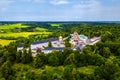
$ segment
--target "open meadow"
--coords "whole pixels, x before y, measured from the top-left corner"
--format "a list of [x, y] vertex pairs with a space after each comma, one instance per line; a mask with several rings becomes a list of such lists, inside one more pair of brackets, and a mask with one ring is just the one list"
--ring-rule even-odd
[[28, 28], [30, 26], [23, 25], [20, 23], [18, 24], [10, 24], [0, 25], [0, 30], [10, 29], [14, 29], [19, 28], [17, 29], [24, 28]]
[[[0, 33], [0, 37], [8, 38], [9, 37], [17, 38], [22, 37], [27, 38], [31, 35], [41, 35], [45, 37], [46, 37], [50, 34], [52, 33], [50, 32], [21, 32], [19, 33]], [[8, 43], [12, 42], [16, 40], [10, 40], [6, 39], [8, 40], [2, 39], [0, 39], [0, 45], [4, 46], [10, 44]]]
[[10, 42], [14, 42], [16, 40], [8, 40], [0, 39], [0, 45], [5, 46], [9, 44]]
[[[27, 25], [25, 25], [21, 23], [16, 23], [18, 24], [8, 24], [0, 25], [0, 44], [3, 46], [7, 45], [11, 42], [16, 41], [14, 40], [9, 39], [11, 40], [7, 39], [11, 37], [12, 38], [17, 38], [22, 37], [27, 38], [31, 35], [41, 35], [45, 37], [46, 37], [53, 32], [47, 32], [49, 31], [45, 28], [37, 27], [31, 27]], [[30, 30], [32, 31], [27, 31]]]
[[61, 26], [61, 24], [49, 24], [53, 27], [57, 27]]
[[23, 37], [28, 37], [30, 35], [37, 35], [35, 34], [46, 35], [51, 34], [51, 32], [21, 32], [19, 33], [0, 33], [0, 37], [16, 37], [14, 38]]

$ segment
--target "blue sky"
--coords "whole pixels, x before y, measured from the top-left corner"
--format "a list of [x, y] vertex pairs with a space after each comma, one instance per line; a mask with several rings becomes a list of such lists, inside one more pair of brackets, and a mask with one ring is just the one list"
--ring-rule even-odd
[[120, 21], [120, 0], [0, 0], [0, 21]]

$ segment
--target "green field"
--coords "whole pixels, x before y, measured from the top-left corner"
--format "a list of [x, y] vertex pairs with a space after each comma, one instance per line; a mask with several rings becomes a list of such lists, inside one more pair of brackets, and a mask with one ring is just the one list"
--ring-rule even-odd
[[8, 40], [0, 39], [0, 45], [4, 46], [7, 45], [11, 42], [16, 41], [14, 40]]
[[16, 37], [14, 38], [21, 37], [28, 37], [30, 35], [40, 34], [40, 35], [44, 34], [42, 35], [48, 35], [52, 33], [50, 32], [21, 32], [19, 33], [0, 33], [0, 37]]
[[[28, 35], [33, 35], [38, 34], [42, 35], [47, 36], [52, 33], [50, 32], [21, 32], [19, 33], [0, 33], [0, 37], [12, 37], [16, 38], [21, 37], [26, 37], [26, 38], [30, 36]], [[16, 41], [14, 40], [10, 40], [0, 39], [0, 45], [4, 46], [7, 45], [11, 42]]]
[[8, 29], [9, 30], [19, 28], [17, 29], [26, 28], [30, 26], [23, 25], [19, 23], [20, 24], [10, 24], [0, 25], [0, 30], [4, 29], [2, 30]]
[[49, 24], [53, 27], [57, 27], [61, 26], [61, 24]]
[[35, 30], [40, 31], [47, 31], [48, 29], [37, 27], [36, 26]]
[[[10, 24], [0, 25], [0, 33], [1, 31], [0, 36], [1, 37], [7, 38], [10, 37], [16, 38], [21, 37], [26, 37], [26, 38], [30, 36], [30, 35], [34, 35], [39, 34], [44, 36], [48, 36], [48, 35], [52, 33], [47, 31], [49, 30], [48, 29], [37, 27], [36, 27], [32, 29], [38, 32], [26, 32], [28, 31], [24, 32], [21, 32], [21, 30], [18, 32], [12, 32], [17, 29], [21, 29], [26, 28], [26, 29], [30, 27], [29, 26], [21, 24], [22, 23], [17, 23], [19, 24]], [[3, 46], [7, 45], [11, 42], [15, 40], [6, 40], [2, 38], [0, 40], [0, 44]]]
[[[12, 37], [16, 38], [21, 37], [29, 37], [29, 35], [33, 35], [38, 34], [42, 35], [47, 36], [52, 33], [50, 32], [21, 32], [19, 33], [0, 33], [0, 37]], [[16, 40], [10, 40], [0, 39], [0, 45], [4, 46], [10, 44], [8, 43], [12, 42]]]

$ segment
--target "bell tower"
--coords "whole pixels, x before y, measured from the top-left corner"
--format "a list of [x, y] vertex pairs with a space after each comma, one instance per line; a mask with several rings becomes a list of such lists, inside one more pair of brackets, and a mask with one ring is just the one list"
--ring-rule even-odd
[[59, 42], [62, 43], [63, 41], [63, 40], [62, 36], [59, 36]]

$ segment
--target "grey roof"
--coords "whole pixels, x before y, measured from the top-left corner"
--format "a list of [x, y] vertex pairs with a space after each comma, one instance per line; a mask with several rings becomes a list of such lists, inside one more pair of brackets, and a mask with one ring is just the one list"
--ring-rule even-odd
[[84, 44], [79, 44], [75, 46], [75, 49], [81, 48], [83, 45]]
[[37, 52], [41, 52], [41, 49], [39, 48], [35, 51]]
[[74, 40], [74, 42], [80, 42], [78, 40]]
[[23, 47], [23, 46], [24, 45], [20, 44], [16, 47], [20, 48]]
[[51, 41], [57, 41], [59, 39], [57, 38], [49, 38], [51, 39], [47, 39], [38, 41], [32, 43], [32, 45], [40, 44], [41, 43], [45, 43]]
[[64, 50], [64, 46], [63, 48], [61, 47], [57, 48], [46, 48], [43, 50]]

